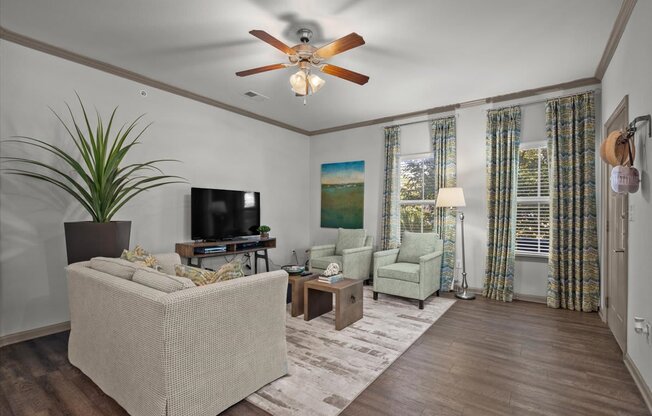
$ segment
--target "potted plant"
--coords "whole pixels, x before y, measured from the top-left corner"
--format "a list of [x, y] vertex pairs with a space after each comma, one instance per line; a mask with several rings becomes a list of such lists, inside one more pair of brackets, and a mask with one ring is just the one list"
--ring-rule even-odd
[[64, 223], [68, 263], [87, 260], [96, 256], [118, 257], [129, 245], [131, 221], [112, 221], [113, 216], [130, 200], [144, 191], [167, 184], [185, 182], [182, 177], [165, 175], [157, 165], [173, 159], [160, 159], [139, 163], [123, 163], [125, 156], [136, 145], [140, 143], [139, 139], [150, 125], [134, 133], [142, 116], [123, 126], [116, 132], [112, 132], [117, 106], [105, 126], [98, 112], [94, 129], [81, 100], [77, 94], [83, 118], [79, 123], [66, 103], [71, 119], [71, 124], [67, 124], [57, 113], [53, 111], [74, 144], [75, 151], [68, 153], [60, 147], [42, 140], [25, 136], [15, 136], [2, 142], [21, 144], [33, 150], [45, 152], [56, 159], [54, 163], [47, 163], [24, 157], [2, 157], [5, 173], [27, 177], [46, 182], [63, 190], [75, 198], [90, 215], [93, 221]]
[[269, 226], [265, 225], [260, 225], [257, 230], [260, 234], [260, 238], [262, 239], [266, 239], [269, 238], [269, 233], [271, 230], [271, 228]]

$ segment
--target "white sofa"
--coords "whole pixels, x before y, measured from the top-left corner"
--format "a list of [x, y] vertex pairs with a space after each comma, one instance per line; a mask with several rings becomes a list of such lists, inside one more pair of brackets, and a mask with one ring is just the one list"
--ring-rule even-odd
[[[69, 360], [132, 415], [216, 415], [277, 378], [287, 374], [287, 357], [285, 331], [287, 275], [283, 270], [248, 276], [224, 282], [167, 293], [136, 283], [128, 278], [120, 277], [91, 268], [88, 261], [67, 266], [71, 327], [69, 346]], [[158, 256], [165, 272], [169, 273], [180, 260], [177, 254]]]

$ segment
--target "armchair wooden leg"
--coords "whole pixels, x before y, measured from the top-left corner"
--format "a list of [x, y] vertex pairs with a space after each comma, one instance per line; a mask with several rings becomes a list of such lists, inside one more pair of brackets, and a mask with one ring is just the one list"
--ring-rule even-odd
[[374, 291], [373, 294], [373, 298], [374, 300], [378, 300], [378, 292]]
[[439, 297], [440, 295], [440, 290], [437, 290], [436, 292], [436, 296]]
[[419, 309], [424, 309], [424, 302], [423, 300], [419, 300]]

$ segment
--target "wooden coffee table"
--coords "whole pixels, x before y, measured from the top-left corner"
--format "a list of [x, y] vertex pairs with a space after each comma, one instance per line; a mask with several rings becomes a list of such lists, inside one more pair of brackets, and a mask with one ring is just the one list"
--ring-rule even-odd
[[343, 279], [343, 280], [333, 284], [324, 283], [317, 280], [311, 280], [304, 283], [304, 319], [308, 321], [333, 310], [333, 295], [335, 295], [335, 326], [336, 330], [340, 330], [357, 321], [363, 317], [363, 281], [354, 279]]
[[289, 275], [289, 283], [291, 287], [291, 316], [294, 317], [304, 314], [304, 283], [318, 278], [318, 274], [313, 274], [304, 276], [298, 275]]

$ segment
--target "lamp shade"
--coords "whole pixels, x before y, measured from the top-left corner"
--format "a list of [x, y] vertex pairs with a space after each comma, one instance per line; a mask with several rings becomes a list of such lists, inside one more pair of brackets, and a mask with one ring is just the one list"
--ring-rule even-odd
[[461, 187], [451, 187], [449, 188], [440, 188], [438, 192], [436, 203], [436, 207], [465, 207], [465, 200], [463, 190]]

